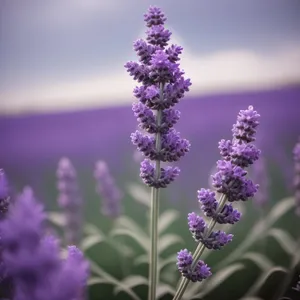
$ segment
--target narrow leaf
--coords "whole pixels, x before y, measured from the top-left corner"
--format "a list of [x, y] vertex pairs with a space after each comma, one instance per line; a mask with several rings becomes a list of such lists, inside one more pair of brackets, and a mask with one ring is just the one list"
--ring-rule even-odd
[[139, 224], [137, 224], [134, 220], [127, 216], [122, 216], [118, 218], [115, 228], [120, 228], [124, 229], [125, 228], [137, 233], [138, 234], [142, 236], [143, 235], [146, 239], [148, 236], [145, 231], [141, 228]]
[[[147, 278], [144, 277], [139, 275], [132, 275], [127, 277], [119, 283], [122, 284], [122, 286], [126, 286], [127, 288], [132, 289], [137, 286], [142, 285], [148, 285], [148, 283]], [[120, 286], [118, 286], [114, 288], [114, 295], [116, 295], [120, 292], [121, 292], [123, 288]]]
[[124, 228], [115, 228], [117, 229], [113, 229], [110, 234], [112, 236], [117, 236], [124, 235], [130, 237], [136, 241], [145, 251], [147, 254], [149, 250], [149, 239], [144, 236], [145, 235], [140, 235], [139, 233], [131, 231], [131, 230]]
[[285, 252], [290, 255], [293, 255], [295, 251], [296, 245], [296, 243], [289, 233], [281, 229], [275, 228], [274, 228], [267, 232], [267, 236], [268, 235], [274, 238], [280, 245]]
[[257, 280], [251, 287], [247, 292], [245, 296], [248, 297], [254, 296], [260, 289], [266, 281], [273, 273], [277, 272], [281, 272], [285, 273], [288, 271], [285, 268], [277, 266], [262, 273]]
[[128, 185], [127, 189], [129, 193], [133, 198], [135, 201], [144, 205], [148, 208], [150, 208], [150, 194], [148, 190], [139, 184], [132, 183]]
[[181, 237], [177, 235], [173, 234], [165, 234], [167, 235], [163, 235], [159, 240], [158, 247], [158, 253], [160, 254], [164, 251], [171, 246], [172, 246], [178, 243], [183, 243], [183, 241]]
[[59, 227], [61, 227], [65, 226], [65, 217], [63, 213], [57, 212], [48, 212], [47, 215], [48, 220], [54, 224], [55, 225]]
[[158, 228], [158, 232], [160, 236], [164, 231], [168, 229], [168, 228], [173, 222], [179, 218], [179, 212], [175, 210], [166, 210], [168, 211], [164, 211], [159, 218]]
[[172, 295], [172, 297], [175, 293], [175, 289], [172, 287], [170, 285], [161, 283], [157, 287], [156, 294], [156, 298], [159, 299], [168, 294]]
[[149, 260], [148, 255], [143, 254], [139, 256], [134, 260], [134, 264], [137, 265], [144, 264], [148, 264], [149, 262]]
[[161, 272], [163, 269], [164, 268], [170, 264], [174, 264], [175, 267], [176, 265], [176, 260], [177, 262], [176, 255], [172, 255], [167, 258], [163, 259], [160, 260], [158, 267], [159, 272]]
[[81, 243], [81, 248], [83, 251], [87, 251], [90, 248], [99, 243], [104, 241], [105, 239], [99, 235], [98, 234], [96, 235], [91, 235], [84, 238]]
[[247, 253], [240, 258], [242, 259], [246, 259], [250, 260], [258, 266], [262, 271], [267, 272], [274, 266], [273, 262], [268, 259], [265, 255], [255, 252], [249, 252]]
[[90, 267], [92, 272], [98, 275], [105, 280], [113, 285], [118, 286], [119, 286], [121, 290], [125, 292], [129, 295], [135, 300], [141, 300], [131, 289], [124, 285], [115, 278], [109, 274], [105, 271], [93, 261], [89, 260]]
[[190, 295], [190, 299], [200, 298], [203, 297], [208, 294], [222, 283], [227, 279], [233, 274], [245, 268], [242, 264], [234, 264], [229, 266], [222, 269], [208, 279], [207, 278], [206, 284], [202, 286], [201, 291], [201, 292], [196, 295]]
[[88, 279], [87, 285], [89, 286], [97, 284], [111, 284], [111, 282], [103, 278], [97, 277], [92, 277]]

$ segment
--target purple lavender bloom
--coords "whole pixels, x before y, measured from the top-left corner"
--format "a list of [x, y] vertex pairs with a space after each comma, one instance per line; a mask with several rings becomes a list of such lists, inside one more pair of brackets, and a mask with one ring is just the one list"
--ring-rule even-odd
[[156, 7], [150, 7], [148, 11], [144, 16], [144, 19], [148, 28], [146, 32], [146, 40], [139, 39], [134, 44], [134, 49], [139, 57], [139, 63], [130, 61], [125, 64], [125, 67], [134, 80], [143, 84], [134, 89], [133, 94], [139, 101], [133, 104], [133, 112], [139, 123], [139, 128], [154, 136], [149, 136], [143, 132], [135, 131], [131, 136], [132, 143], [141, 151], [146, 158], [141, 164], [141, 177], [148, 186], [156, 188], [161, 188], [165, 187], [173, 181], [179, 174], [179, 169], [175, 167], [158, 167], [158, 169], [148, 160], [159, 162], [176, 162], [190, 150], [190, 144], [186, 139], [182, 139], [179, 134], [173, 128], [179, 119], [180, 115], [179, 111], [172, 108], [184, 95], [184, 93], [188, 91], [191, 84], [190, 80], [183, 77], [184, 72], [179, 69], [179, 55], [182, 53], [183, 47], [176, 45], [167, 46], [172, 33], [164, 27], [165, 17], [161, 10]]
[[193, 282], [201, 281], [211, 276], [210, 268], [206, 265], [203, 261], [199, 260], [196, 265], [194, 269], [192, 268], [193, 260], [191, 252], [190, 252], [186, 249], [182, 250], [177, 253], [177, 265], [178, 269], [183, 276], [187, 278]]
[[35, 201], [31, 188], [25, 188], [23, 192], [17, 200], [15, 204], [10, 210], [7, 218], [0, 223], [0, 229], [2, 233], [3, 258], [8, 276], [13, 280], [13, 299], [20, 300], [80, 300], [78, 288], [86, 284], [87, 277], [86, 268], [82, 267], [87, 265], [83, 257], [76, 259], [68, 264], [60, 259], [59, 244], [57, 240], [51, 236], [45, 236], [43, 223], [46, 216], [43, 209], [43, 206]]
[[[241, 110], [238, 115], [236, 124], [233, 125], [233, 137], [232, 141], [222, 139], [219, 143], [219, 149], [223, 160], [217, 161], [217, 170], [216, 174], [212, 175], [212, 185], [218, 193], [222, 193], [222, 200], [217, 201], [215, 192], [208, 189], [200, 189], [198, 192], [198, 199], [201, 209], [206, 216], [213, 219], [212, 225], [207, 225], [203, 219], [195, 213], [188, 214], [188, 221], [189, 229], [194, 239], [198, 244], [200, 243], [209, 249], [218, 250], [227, 244], [232, 241], [233, 235], [219, 230], [213, 232], [213, 228], [216, 223], [223, 224], [233, 224], [239, 221], [241, 217], [241, 213], [237, 210], [233, 208], [232, 204], [226, 204], [226, 201], [232, 202], [237, 201], [245, 201], [254, 196], [258, 189], [258, 185], [255, 184], [249, 179], [245, 177], [249, 173], [244, 169], [254, 163], [260, 157], [260, 150], [250, 143], [255, 140], [255, 135], [258, 124], [259, 115], [251, 106], [246, 110]], [[182, 268], [178, 264], [180, 273], [191, 280], [192, 275], [186, 276]], [[180, 253], [180, 258], [187, 257], [188, 253], [187, 251]], [[197, 268], [190, 268], [194, 272]]]
[[295, 146], [293, 152], [294, 156], [295, 170], [294, 182], [295, 192], [296, 210], [296, 214], [300, 216], [300, 138], [299, 141]]
[[122, 194], [117, 187], [113, 178], [110, 174], [107, 164], [103, 161], [98, 161], [95, 167], [94, 176], [96, 180], [97, 187], [96, 190], [98, 194], [102, 197], [102, 213], [107, 216], [112, 217], [118, 217], [121, 212], [121, 207], [120, 203], [122, 198]]
[[61, 158], [58, 164], [57, 175], [57, 186], [59, 193], [58, 199], [58, 203], [63, 210], [66, 220], [65, 232], [66, 244], [78, 244], [80, 240], [81, 232], [80, 228], [82, 223], [82, 200], [79, 193], [79, 190], [76, 171], [70, 160], [67, 158]]
[[0, 169], [0, 214], [5, 214], [7, 211], [9, 206], [10, 200], [9, 191], [9, 187], [7, 179], [3, 169]]

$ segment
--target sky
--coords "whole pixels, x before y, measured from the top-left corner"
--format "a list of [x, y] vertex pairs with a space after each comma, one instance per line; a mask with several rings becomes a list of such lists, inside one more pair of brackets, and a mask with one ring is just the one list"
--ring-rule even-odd
[[195, 95], [254, 89], [266, 89], [283, 84], [300, 82], [300, 0], [188, 0], [184, 1], [164, 0], [149, 1], [143, 0], [0, 0], [0, 113], [16, 113], [32, 111], [59, 110], [127, 104], [132, 102], [132, 89], [136, 85], [126, 72], [123, 66], [127, 60], [137, 60], [132, 46], [134, 40], [144, 37], [145, 26], [143, 16], [150, 4], [161, 6], [168, 19], [165, 26], [172, 32], [171, 42], [181, 44], [184, 48], [181, 65], [193, 82], [191, 93]]

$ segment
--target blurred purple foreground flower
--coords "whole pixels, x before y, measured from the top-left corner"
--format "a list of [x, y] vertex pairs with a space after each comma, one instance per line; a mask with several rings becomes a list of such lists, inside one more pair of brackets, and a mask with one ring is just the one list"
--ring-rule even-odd
[[66, 221], [65, 228], [65, 238], [67, 244], [78, 244], [80, 240], [81, 235], [82, 213], [82, 200], [79, 193], [79, 190], [76, 171], [70, 160], [67, 158], [61, 158], [58, 164], [57, 175], [57, 187], [59, 192], [58, 201], [59, 206], [64, 210], [64, 216]]
[[[226, 205], [226, 202], [245, 201], [249, 198], [254, 196], [258, 189], [258, 185], [255, 185], [251, 180], [246, 178], [247, 172], [245, 168], [254, 163], [259, 157], [261, 151], [251, 142], [255, 141], [256, 128], [259, 124], [258, 120], [260, 116], [251, 106], [246, 110], [241, 110], [238, 115], [236, 124], [233, 125], [233, 140], [221, 140], [219, 143], [219, 148], [222, 160], [217, 161], [217, 170], [216, 174], [212, 175], [212, 185], [218, 193], [222, 194], [218, 202], [216, 198], [216, 193], [207, 189], [202, 189], [198, 191], [198, 199], [201, 206], [201, 209], [206, 216], [212, 219], [210, 223], [206, 224], [205, 220], [193, 212], [188, 215], [188, 221], [189, 229], [195, 241], [199, 244], [193, 258], [186, 249], [178, 252], [178, 261], [177, 265], [179, 270], [183, 276], [192, 281], [201, 281], [212, 274], [202, 260], [197, 262], [205, 248], [217, 250], [232, 241], [233, 235], [219, 230], [215, 231], [212, 230], [216, 223], [223, 224], [234, 224], [240, 220], [241, 213], [234, 209], [231, 203]], [[180, 299], [184, 291], [181, 284], [181, 292], [177, 293], [174, 299]]]
[[110, 174], [107, 164], [103, 161], [98, 161], [95, 166], [94, 176], [96, 180], [96, 186], [97, 184], [96, 190], [102, 199], [102, 214], [114, 218], [119, 216], [121, 212], [121, 207], [120, 202], [122, 197], [122, 193], [117, 187], [113, 178]]
[[14, 300], [80, 300], [88, 277], [89, 271], [88, 265], [79, 249], [74, 246], [68, 247], [68, 257], [64, 260], [60, 259], [59, 245], [57, 240], [52, 236], [44, 236], [43, 222], [46, 216], [43, 210], [43, 206], [34, 199], [32, 190], [26, 187], [23, 192], [16, 201], [15, 205], [11, 207], [7, 218], [1, 222], [0, 227], [2, 234], [3, 258], [8, 274], [13, 279]]
[[295, 146], [293, 152], [294, 156], [295, 168], [295, 173], [294, 182], [295, 192], [296, 210], [296, 214], [300, 216], [300, 139], [299, 137], [299, 141]]
[[133, 144], [137, 146], [138, 150], [143, 153], [146, 158], [141, 164], [140, 175], [146, 185], [151, 187], [160, 188], [164, 188], [178, 176], [180, 171], [178, 167], [158, 167], [149, 161], [176, 162], [189, 151], [190, 144], [186, 139], [182, 139], [179, 135], [172, 127], [176, 124], [180, 117], [180, 112], [172, 107], [181, 100], [191, 84], [190, 80], [183, 77], [184, 73], [179, 67], [178, 61], [180, 60], [179, 55], [182, 53], [183, 47], [173, 44], [167, 47], [171, 35], [170, 31], [164, 28], [164, 24], [166, 18], [160, 9], [156, 7], [150, 7], [144, 19], [148, 28], [146, 40], [138, 39], [133, 46], [139, 58], [140, 63], [131, 61], [126, 63], [125, 67], [131, 76], [142, 85], [135, 88], [133, 92], [138, 101], [132, 107], [134, 114], [138, 121], [141, 129], [155, 136], [146, 135], [138, 131], [132, 133], [131, 138]]

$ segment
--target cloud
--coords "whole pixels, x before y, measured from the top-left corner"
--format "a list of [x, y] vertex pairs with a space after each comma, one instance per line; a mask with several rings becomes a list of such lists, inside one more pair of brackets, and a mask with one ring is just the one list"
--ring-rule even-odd
[[[261, 53], [240, 49], [227, 50], [204, 55], [193, 53], [186, 46], [182, 59], [181, 65], [193, 82], [190, 95], [195, 95], [257, 89], [265, 89], [284, 84], [300, 82], [300, 44], [290, 44], [275, 49], [271, 52]], [[83, 78], [77, 81], [66, 80], [55, 84], [33, 85], [23, 89], [17, 86], [12, 90], [7, 91], [0, 96], [0, 111], [6, 113], [17, 113], [27, 111], [61, 110], [129, 104], [133, 101], [132, 90], [135, 84], [125, 71], [123, 66], [115, 65], [111, 72]], [[175, 40], [183, 44], [179, 37]]]

